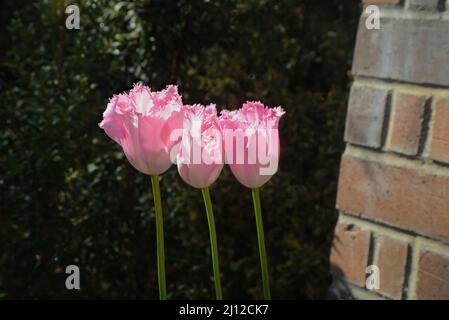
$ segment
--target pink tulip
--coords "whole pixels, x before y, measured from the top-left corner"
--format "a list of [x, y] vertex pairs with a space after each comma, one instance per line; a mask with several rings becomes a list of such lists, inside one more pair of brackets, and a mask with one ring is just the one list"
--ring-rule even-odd
[[273, 108], [265, 107], [261, 102], [246, 102], [241, 109], [233, 111], [223, 110], [219, 121], [223, 131], [223, 137], [226, 160], [233, 174], [240, 183], [249, 188], [258, 188], [265, 184], [277, 171], [279, 158], [279, 142], [278, 125], [280, 117], [285, 113], [281, 107]]
[[218, 119], [215, 105], [212, 104], [206, 107], [198, 104], [190, 106], [188, 105], [184, 106], [185, 114], [181, 143], [177, 158], [178, 171], [182, 179], [191, 186], [201, 189], [205, 205], [209, 229], [216, 300], [223, 300], [219, 267], [219, 258], [214, 216], [210, 194], [208, 187], [217, 179], [221, 172], [224, 165], [223, 160], [223, 153], [221, 129]]
[[280, 118], [285, 112], [279, 107], [272, 109], [265, 107], [261, 102], [246, 102], [241, 109], [233, 111], [223, 111], [219, 120], [222, 128], [225, 153], [226, 160], [237, 180], [245, 186], [252, 189], [252, 193], [257, 232], [260, 261], [264, 298], [268, 300], [271, 299], [268, 266], [264, 236], [263, 223], [259, 188], [263, 185], [276, 173], [278, 166], [280, 149], [279, 144], [278, 124]]
[[223, 158], [221, 129], [219, 124], [215, 105], [210, 105], [206, 107], [198, 104], [191, 106], [185, 106], [185, 115], [182, 138], [179, 152], [177, 156], [177, 162], [179, 174], [184, 181], [195, 188], [207, 188], [218, 178], [224, 165]]
[[103, 121], [98, 125], [105, 131], [107, 135], [121, 146], [128, 160], [137, 170], [149, 175], [158, 175], [166, 171], [172, 163], [170, 156], [170, 150], [178, 141], [170, 138], [173, 130], [182, 129], [183, 109], [182, 101], [176, 86], [170, 85], [160, 92], [153, 92], [147, 87], [137, 83], [130, 92], [116, 95], [111, 98], [103, 115]]

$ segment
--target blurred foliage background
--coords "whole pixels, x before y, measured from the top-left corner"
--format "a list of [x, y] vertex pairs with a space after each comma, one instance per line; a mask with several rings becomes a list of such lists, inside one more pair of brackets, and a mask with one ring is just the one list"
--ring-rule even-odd
[[[81, 30], [66, 30], [65, 0], [41, 1], [8, 0], [2, 2], [0, 38], [1, 153], [0, 158], [0, 298], [157, 298], [154, 212], [149, 179], [132, 168], [117, 145], [98, 128], [108, 99], [112, 94], [130, 89], [135, 82], [142, 81], [158, 91], [169, 83], [178, 83], [185, 102], [217, 103], [218, 108], [235, 109], [248, 99], [260, 100], [271, 106], [281, 105], [288, 111], [281, 121], [281, 157], [279, 173], [261, 190], [273, 298], [324, 298], [331, 281], [328, 258], [337, 213], [334, 207], [339, 158], [343, 149], [342, 138], [353, 44], [360, 7], [358, 0], [283, 1], [273, 0], [184, 0], [174, 1], [156, 0], [129, 2], [105, 0], [79, 0]], [[161, 179], [165, 218], [167, 283], [170, 298], [207, 299], [214, 297], [207, 224], [200, 191], [186, 186], [173, 166]], [[250, 191], [239, 185], [226, 168], [211, 190], [215, 210], [225, 298], [262, 298], [256, 235]], [[65, 266], [75, 264], [81, 268], [81, 291], [65, 289]]]

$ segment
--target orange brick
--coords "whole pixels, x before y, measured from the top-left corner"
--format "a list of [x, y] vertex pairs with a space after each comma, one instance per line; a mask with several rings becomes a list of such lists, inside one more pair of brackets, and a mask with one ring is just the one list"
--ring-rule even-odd
[[423, 118], [425, 109], [426, 97], [403, 93], [399, 93], [396, 97], [395, 109], [391, 121], [391, 137], [390, 137], [388, 149], [393, 151], [407, 155], [417, 155], [419, 149]]
[[377, 264], [379, 268], [380, 276], [380, 291], [384, 294], [395, 299], [402, 299], [402, 294], [407, 260], [408, 244], [402, 241], [393, 239], [389, 237], [382, 237], [377, 240], [378, 250]]
[[395, 226], [449, 242], [449, 177], [430, 174], [425, 175], [410, 168], [401, 168], [378, 162], [370, 161], [346, 155], [342, 159], [337, 197], [337, 207], [347, 212], [365, 217], [372, 220], [379, 220]]
[[430, 145], [430, 155], [429, 155], [431, 159], [447, 163], [449, 163], [449, 98], [438, 100], [435, 105], [435, 118], [433, 126], [432, 135]]
[[428, 251], [420, 252], [417, 286], [416, 295], [417, 299], [449, 299], [449, 258], [438, 255]]
[[370, 244], [370, 232], [351, 225], [337, 224], [335, 231], [335, 235], [330, 260], [333, 272], [336, 276], [340, 277], [361, 287], [365, 287], [366, 269], [368, 259]]

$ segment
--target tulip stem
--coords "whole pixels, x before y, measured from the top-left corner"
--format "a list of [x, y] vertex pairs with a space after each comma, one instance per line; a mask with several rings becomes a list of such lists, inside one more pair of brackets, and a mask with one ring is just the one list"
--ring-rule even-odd
[[206, 188], [202, 188], [202, 193], [206, 209], [207, 216], [209, 228], [211, 248], [214, 278], [216, 300], [222, 300], [222, 290], [221, 286], [219, 266], [218, 249], [216, 235], [215, 222], [209, 190], [206, 186]]
[[158, 278], [159, 294], [160, 300], [167, 300], [166, 286], [165, 273], [165, 265], [164, 242], [163, 219], [161, 201], [161, 197], [159, 183], [158, 175], [151, 175], [151, 179], [153, 194], [155, 210], [156, 218], [156, 229], [157, 251], [157, 266]]
[[259, 188], [253, 188], [252, 193], [255, 215], [257, 231], [259, 251], [260, 261], [261, 266], [262, 278], [264, 297], [265, 300], [269, 300], [271, 299], [269, 279], [267, 259], [266, 252], [264, 236], [263, 223], [261, 208]]

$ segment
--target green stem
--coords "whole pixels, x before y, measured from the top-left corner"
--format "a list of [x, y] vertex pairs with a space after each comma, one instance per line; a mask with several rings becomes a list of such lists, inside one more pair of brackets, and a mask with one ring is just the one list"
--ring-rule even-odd
[[212, 258], [213, 266], [214, 280], [215, 288], [216, 300], [222, 300], [222, 290], [221, 286], [219, 266], [218, 249], [216, 235], [214, 216], [210, 197], [209, 188], [203, 188], [202, 191], [204, 201], [206, 209], [207, 216], [209, 228], [211, 247]]
[[165, 265], [164, 242], [163, 219], [161, 201], [161, 197], [159, 184], [158, 175], [151, 175], [151, 179], [153, 194], [156, 217], [156, 228], [157, 250], [157, 262], [158, 280], [159, 292], [160, 300], [166, 300], [167, 298], [166, 288], [165, 271]]
[[270, 300], [271, 298], [269, 280], [268, 268], [266, 252], [264, 236], [262, 215], [261, 210], [260, 197], [259, 188], [252, 189], [252, 194], [254, 207], [257, 230], [258, 241], [260, 260], [262, 276], [263, 287], [264, 297], [265, 300]]

